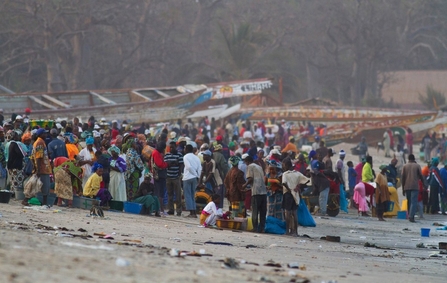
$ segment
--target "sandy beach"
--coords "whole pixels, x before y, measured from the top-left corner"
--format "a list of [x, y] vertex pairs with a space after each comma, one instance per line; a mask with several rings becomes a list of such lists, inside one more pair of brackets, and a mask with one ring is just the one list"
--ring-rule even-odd
[[[105, 211], [105, 219], [89, 217], [87, 210], [53, 207], [47, 210], [39, 208], [23, 208], [18, 201], [11, 200], [9, 204], [0, 204], [0, 233], [0, 268], [4, 282], [221, 282], [376, 282], [381, 279], [390, 282], [445, 282], [447, 254], [439, 254], [438, 242], [447, 242], [447, 231], [437, 231], [434, 222], [442, 223], [447, 222], [447, 217], [440, 215], [427, 215], [416, 223], [394, 218], [382, 223], [371, 217], [360, 217], [354, 209], [347, 214], [342, 212], [336, 217], [316, 217], [317, 228], [299, 228], [300, 237], [253, 233], [240, 231], [199, 228], [197, 220], [173, 216], [160, 218]], [[338, 151], [343, 148], [348, 154], [346, 160], [358, 161], [358, 157], [349, 155], [349, 150], [353, 145], [342, 144], [334, 148]], [[341, 242], [329, 242], [320, 238], [328, 235], [341, 237]], [[430, 237], [421, 237], [420, 228], [431, 228]], [[389, 160], [376, 155], [374, 168]], [[210, 241], [224, 243], [228, 245], [206, 244]], [[110, 239], [102, 239], [100, 235], [108, 235]], [[422, 242], [426, 248], [416, 248]], [[374, 246], [365, 248], [365, 243]]]

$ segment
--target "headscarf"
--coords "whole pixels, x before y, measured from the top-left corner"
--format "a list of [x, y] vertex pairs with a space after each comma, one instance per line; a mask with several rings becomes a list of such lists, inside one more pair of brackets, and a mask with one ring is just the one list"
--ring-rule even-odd
[[237, 156], [232, 156], [229, 158], [229, 162], [234, 166], [237, 166], [239, 163], [241, 159]]
[[86, 140], [86, 145], [93, 145], [94, 143], [94, 138], [92, 137], [88, 137]]
[[274, 167], [280, 169], [282, 169], [282, 164], [274, 160], [271, 160], [267, 161], [267, 162], [270, 167]]
[[68, 132], [69, 133], [65, 133], [64, 136], [67, 140], [69, 143], [74, 144], [75, 144], [75, 139], [73, 134]]
[[104, 167], [103, 166], [97, 162], [96, 161], [93, 165], [91, 170], [93, 171], [91, 172], [95, 172], [99, 169]]
[[432, 158], [431, 162], [431, 166], [436, 167], [439, 165], [439, 158], [437, 157], [433, 157], [435, 158]]
[[315, 150], [311, 150], [309, 153], [308, 158], [309, 156], [309, 160], [311, 160], [315, 155], [316, 157], [316, 151]]
[[26, 143], [25, 142], [32, 139], [32, 136], [30, 132], [26, 132], [25, 135], [24, 133], [21, 139], [22, 143]]
[[112, 154], [112, 152], [116, 152], [119, 156], [120, 152], [120, 149], [116, 146], [115, 145], [111, 146], [108, 150], [108, 152], [111, 156]]
[[234, 147], [235, 145], [235, 144], [232, 140], [228, 145], [228, 147]]

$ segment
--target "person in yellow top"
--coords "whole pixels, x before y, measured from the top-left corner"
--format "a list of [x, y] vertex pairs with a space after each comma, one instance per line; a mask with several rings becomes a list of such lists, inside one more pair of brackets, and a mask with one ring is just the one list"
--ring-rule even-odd
[[284, 153], [288, 153], [286, 152], [291, 151], [295, 153], [296, 156], [299, 152], [295, 144], [295, 140], [293, 136], [290, 136], [289, 138], [289, 142], [284, 148], [281, 152]]
[[92, 172], [94, 169], [95, 173], [90, 176], [84, 186], [83, 191], [83, 195], [87, 197], [94, 198], [96, 197], [101, 188], [102, 176], [103, 170], [103, 166], [97, 163], [95, 163], [93, 168], [92, 166]]
[[366, 156], [366, 161], [363, 167], [362, 172], [362, 182], [368, 183], [374, 181], [374, 175], [372, 169], [372, 165], [373, 161], [372, 160], [372, 156]]

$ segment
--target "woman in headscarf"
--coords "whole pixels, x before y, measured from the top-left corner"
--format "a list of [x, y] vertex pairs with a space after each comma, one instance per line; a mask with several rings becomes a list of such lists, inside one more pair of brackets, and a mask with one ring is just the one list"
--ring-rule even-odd
[[7, 132], [7, 137], [10, 141], [8, 149], [8, 160], [7, 165], [8, 171], [10, 178], [10, 189], [14, 194], [18, 190], [22, 190], [23, 188], [24, 175], [23, 174], [24, 163], [24, 159], [27, 154], [24, 150], [21, 144], [20, 139], [19, 132], [15, 130]]
[[438, 170], [439, 160], [436, 156], [435, 158], [432, 158], [431, 162], [430, 173], [428, 181], [430, 188], [428, 207], [427, 211], [432, 214], [437, 214], [440, 210], [439, 200], [439, 196], [440, 192], [444, 189], [444, 185], [441, 178], [439, 168]]
[[382, 165], [378, 168], [382, 171], [376, 176], [375, 181], [377, 183], [377, 187], [375, 192], [376, 212], [379, 221], [386, 221], [383, 217], [385, 211], [387, 211], [388, 203], [390, 199], [390, 194], [388, 188], [388, 184], [386, 174], [388, 171], [387, 165]]
[[119, 201], [127, 201], [126, 187], [126, 183], [124, 175], [124, 172], [126, 172], [126, 161], [119, 156], [120, 152], [119, 148], [115, 146], [111, 146], [108, 151], [111, 156], [109, 159], [110, 169], [110, 175], [109, 190], [114, 200]]
[[[32, 154], [33, 148], [31, 141], [32, 143], [32, 136], [30, 132], [25, 132], [22, 136], [22, 143], [20, 144], [26, 154], [24, 158], [24, 163], [23, 174], [25, 178], [30, 175], [31, 175], [33, 167], [32, 162], [30, 158]], [[30, 172], [26, 172], [27, 170], [28, 168]]]
[[229, 171], [225, 178], [224, 183], [226, 190], [225, 196], [230, 203], [231, 211], [233, 217], [246, 217], [246, 212], [244, 203], [245, 197], [245, 192], [242, 186], [245, 182], [244, 174], [238, 167], [238, 165], [241, 160], [238, 156], [232, 156], [228, 159], [232, 167]]
[[137, 143], [135, 139], [131, 137], [126, 143], [129, 147], [126, 153], [126, 169], [125, 174], [127, 194], [127, 200], [132, 201], [139, 187], [139, 178], [141, 177], [141, 173], [144, 169], [144, 164], [137, 150]]
[[79, 150], [76, 144], [76, 140], [74, 135], [72, 133], [68, 132], [64, 135], [65, 139], [65, 142], [68, 155], [68, 158], [71, 160], [75, 160], [75, 157], [79, 154]]
[[267, 187], [267, 215], [274, 217], [280, 220], [284, 220], [284, 216], [282, 208], [283, 197], [282, 180], [282, 164], [273, 160], [268, 161], [268, 172], [265, 178], [265, 183]]
[[82, 169], [76, 165], [74, 161], [72, 161], [65, 157], [58, 157], [53, 160], [55, 185], [55, 192], [58, 198], [57, 206], [62, 206], [63, 199], [68, 202], [68, 207], [72, 207], [73, 195], [77, 195], [81, 193], [82, 183]]
[[105, 188], [101, 188], [103, 168], [103, 166], [98, 163], [94, 163], [92, 167], [92, 171], [93, 173], [87, 181], [87, 182], [83, 188], [83, 194], [85, 197], [94, 198], [99, 198], [101, 201], [100, 205], [105, 206], [112, 198], [109, 191]]
[[83, 177], [82, 182], [84, 187], [89, 178], [92, 174], [92, 173], [91, 169], [93, 164], [96, 160], [96, 156], [95, 155], [96, 149], [93, 147], [94, 143], [94, 138], [89, 136], [86, 140], [86, 147], [79, 152], [79, 156], [83, 159], [78, 163], [80, 164], [83, 170]]

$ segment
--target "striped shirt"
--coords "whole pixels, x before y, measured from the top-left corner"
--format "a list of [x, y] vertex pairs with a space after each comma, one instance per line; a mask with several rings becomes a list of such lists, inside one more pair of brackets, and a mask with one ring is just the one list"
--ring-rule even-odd
[[177, 162], [177, 165], [171, 166], [172, 165], [168, 165], [167, 172], [167, 178], [170, 179], [174, 179], [179, 177], [180, 176], [180, 172], [179, 170], [181, 165], [183, 165], [183, 155], [179, 152], [174, 154], [170, 153], [166, 153], [166, 155], [164, 157], [164, 161], [168, 163], [168, 164], [171, 162]]

